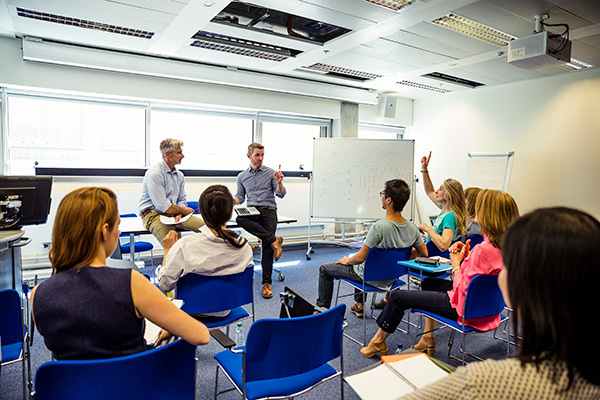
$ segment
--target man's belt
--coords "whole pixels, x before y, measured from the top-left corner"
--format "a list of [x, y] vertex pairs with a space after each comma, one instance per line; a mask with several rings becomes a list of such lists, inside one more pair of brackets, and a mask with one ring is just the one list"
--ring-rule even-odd
[[151, 211], [154, 209], [147, 209], [143, 211], [140, 215], [142, 218], [146, 215]]

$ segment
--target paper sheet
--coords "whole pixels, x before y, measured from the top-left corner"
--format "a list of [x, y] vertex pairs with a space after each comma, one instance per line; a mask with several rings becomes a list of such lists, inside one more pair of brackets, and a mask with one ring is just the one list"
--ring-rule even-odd
[[[145, 319], [145, 329], [144, 338], [147, 344], [151, 344], [155, 343], [158, 338], [161, 328], [146, 318]], [[172, 299], [171, 301], [179, 308], [181, 308], [183, 304], [183, 301], [179, 299]]]
[[362, 400], [395, 400], [406, 394], [413, 392], [413, 388], [402, 380], [385, 364], [381, 364], [375, 368], [350, 376], [344, 378], [356, 393]]
[[182, 223], [189, 219], [193, 214], [194, 213], [190, 213], [190, 214], [184, 216], [179, 219], [179, 221], [175, 221], [175, 217], [173, 217], [162, 215], [160, 216], [160, 220], [163, 224], [168, 225], [174, 225]]
[[421, 388], [442, 378], [446, 377], [448, 373], [444, 371], [436, 365], [425, 355], [422, 354], [421, 355], [400, 361], [387, 363], [415, 386]]

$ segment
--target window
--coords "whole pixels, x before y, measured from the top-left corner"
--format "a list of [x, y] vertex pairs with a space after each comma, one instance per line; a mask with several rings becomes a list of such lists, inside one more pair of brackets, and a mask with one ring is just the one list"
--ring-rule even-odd
[[150, 163], [154, 164], [161, 159], [160, 148], [160, 142], [166, 138], [180, 139], [184, 142], [183, 150], [185, 157], [179, 168], [186, 169], [213, 170], [241, 170], [247, 167], [248, 161], [246, 157], [247, 147], [253, 140], [253, 120], [248, 116], [222, 115], [191, 110], [187, 111], [163, 110], [153, 109], [151, 118], [150, 153]]
[[326, 136], [326, 133], [329, 126], [329, 120], [318, 121], [312, 120], [291, 119], [280, 118], [285, 122], [276, 122], [271, 118], [265, 121], [261, 116], [261, 142], [265, 147], [265, 164], [277, 170], [280, 164], [283, 171], [312, 171], [313, 161], [313, 139]]
[[8, 128], [7, 141], [9, 174], [35, 174], [35, 164], [44, 167], [81, 168], [131, 168], [144, 166], [145, 107], [139, 106], [129, 106], [87, 101], [77, 101], [18, 95], [8, 95]]
[[358, 138], [371, 139], [402, 139], [404, 135], [405, 129], [404, 127], [396, 126], [359, 123]]

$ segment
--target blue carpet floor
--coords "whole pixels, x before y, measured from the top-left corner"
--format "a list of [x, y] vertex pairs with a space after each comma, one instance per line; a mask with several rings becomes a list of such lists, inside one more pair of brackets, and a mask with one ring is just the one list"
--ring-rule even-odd
[[[306, 260], [306, 247], [285, 248], [282, 257], [275, 267], [280, 269], [285, 279], [279, 282], [277, 272], [273, 273], [273, 289], [275, 296], [271, 299], [262, 299], [261, 271], [257, 268], [254, 277], [256, 318], [278, 318], [281, 306], [278, 294], [286, 285], [312, 303], [316, 302], [318, 282], [318, 269], [322, 263], [334, 261], [358, 250], [341, 247], [315, 247], [310, 260]], [[198, 348], [197, 400], [213, 399], [216, 365], [213, 356], [223, 348], [215, 341], [211, 341], [208, 345]], [[493, 332], [469, 336], [467, 342], [468, 350], [484, 358], [502, 359], [507, 356], [507, 347], [505, 343], [493, 338]], [[21, 365], [18, 364], [2, 367], [0, 378], [0, 398], [4, 400], [16, 400], [22, 398], [21, 380]], [[379, 361], [378, 356], [371, 359], [364, 358], [359, 352], [361, 346], [346, 338], [343, 343], [345, 373], [352, 373]], [[333, 399], [340, 398], [339, 379], [333, 379], [300, 396], [299, 399]], [[38, 366], [52, 358], [41, 337], [36, 331], [32, 351], [32, 370], [34, 375]], [[436, 333], [437, 343], [437, 358], [451, 365], [458, 365], [459, 363], [447, 357], [449, 330], [443, 330]], [[398, 331], [390, 337], [387, 342], [391, 352], [400, 344], [406, 349], [414, 343], [416, 328], [411, 328], [409, 335]], [[363, 340], [363, 321], [347, 310], [348, 326], [345, 331], [348, 335]], [[372, 337], [377, 329], [376, 321], [367, 317], [367, 338]], [[237, 392], [229, 392], [218, 397], [224, 400], [241, 398]], [[345, 399], [358, 399], [350, 387], [345, 385]], [[228, 383], [221, 375], [219, 391], [226, 388]], [[459, 340], [454, 345], [453, 354], [459, 356]], [[349, 307], [353, 302], [351, 295], [343, 299]], [[245, 332], [249, 329], [250, 319], [244, 323]], [[417, 322], [416, 315], [411, 315], [411, 322]], [[150, 268], [146, 268], [144, 272], [150, 274]], [[341, 288], [349, 293], [350, 288]], [[303, 346], [310, 346], [310, 343], [302, 343]], [[406, 324], [402, 324], [400, 328], [406, 328]], [[161, 373], [157, 370], [157, 380]], [[340, 364], [333, 364], [338, 369]], [[233, 335], [233, 327], [229, 335]]]

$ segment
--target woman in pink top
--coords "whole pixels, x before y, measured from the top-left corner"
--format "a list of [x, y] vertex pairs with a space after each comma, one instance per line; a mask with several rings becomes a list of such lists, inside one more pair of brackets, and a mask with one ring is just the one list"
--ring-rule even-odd
[[[394, 332], [401, 321], [406, 310], [414, 308], [430, 311], [450, 319], [461, 321], [465, 292], [472, 278], [476, 275], [498, 275], [503, 266], [501, 253], [499, 248], [502, 236], [509, 224], [519, 216], [518, 208], [513, 198], [507, 193], [495, 190], [485, 190], [477, 197], [476, 210], [476, 222], [480, 225], [484, 240], [471, 251], [469, 239], [466, 243], [456, 242], [450, 249], [450, 256], [452, 263], [453, 280], [429, 278], [422, 281], [421, 291], [411, 290], [397, 290], [391, 293], [387, 303], [377, 320], [379, 329], [367, 347], [361, 348], [361, 354], [369, 358], [378, 353], [385, 355], [388, 351], [385, 341], [390, 334]], [[435, 338], [433, 334], [436, 322], [426, 317], [425, 333], [414, 347], [418, 351], [425, 351], [431, 356], [435, 354]], [[480, 329], [492, 329], [498, 326], [501, 316], [497, 316], [468, 320], [465, 324]]]

